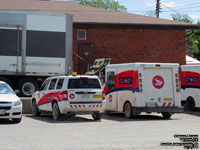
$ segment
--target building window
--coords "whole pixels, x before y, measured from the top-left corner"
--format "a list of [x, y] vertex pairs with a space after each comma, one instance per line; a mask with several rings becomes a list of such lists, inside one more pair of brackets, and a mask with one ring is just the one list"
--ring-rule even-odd
[[77, 33], [77, 40], [86, 40], [86, 30], [78, 30]]

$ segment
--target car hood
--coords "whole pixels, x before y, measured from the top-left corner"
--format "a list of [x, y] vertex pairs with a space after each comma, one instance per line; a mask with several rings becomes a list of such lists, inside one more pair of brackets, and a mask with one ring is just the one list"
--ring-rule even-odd
[[0, 94], [0, 102], [4, 101], [5, 102], [11, 102], [15, 101], [19, 99], [20, 98], [13, 94]]

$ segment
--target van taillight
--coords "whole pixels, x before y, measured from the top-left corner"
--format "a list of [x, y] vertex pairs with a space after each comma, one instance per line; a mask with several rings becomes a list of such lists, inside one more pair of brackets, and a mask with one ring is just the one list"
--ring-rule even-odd
[[103, 91], [102, 92], [102, 100], [105, 100], [105, 95]]
[[175, 76], [176, 87], [176, 91], [179, 92], [180, 92], [179, 79], [178, 73], [176, 73]]
[[142, 92], [143, 92], [142, 77], [142, 73], [139, 73], [139, 91]]
[[62, 94], [63, 98], [62, 96], [62, 100], [68, 100], [68, 92], [67, 91], [63, 91]]

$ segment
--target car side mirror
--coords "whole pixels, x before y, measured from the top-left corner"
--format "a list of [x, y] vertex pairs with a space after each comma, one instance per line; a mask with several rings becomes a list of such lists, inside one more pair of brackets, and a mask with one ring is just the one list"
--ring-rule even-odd
[[21, 92], [19, 90], [15, 90], [15, 93], [18, 94]]

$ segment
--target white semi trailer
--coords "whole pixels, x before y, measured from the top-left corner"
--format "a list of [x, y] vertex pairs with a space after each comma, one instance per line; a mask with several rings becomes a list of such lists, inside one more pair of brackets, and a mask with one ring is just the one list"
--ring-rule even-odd
[[40, 85], [43, 80], [50, 76], [71, 74], [73, 70], [72, 69], [72, 22], [72, 15], [68, 14], [52, 13], [41, 12], [19, 11], [0, 10], [0, 80], [6, 81], [9, 84], [15, 89], [19, 90], [21, 96], [31, 96]]

